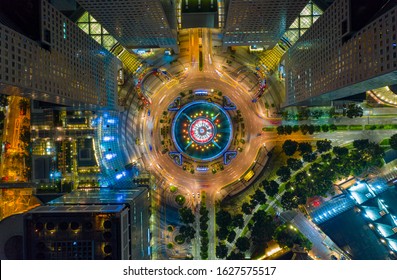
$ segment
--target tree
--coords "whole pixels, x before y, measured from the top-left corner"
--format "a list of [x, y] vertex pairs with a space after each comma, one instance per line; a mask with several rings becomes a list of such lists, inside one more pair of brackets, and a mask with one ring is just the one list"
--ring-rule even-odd
[[233, 242], [236, 236], [236, 232], [233, 230], [229, 232], [227, 239], [228, 242], [231, 243]]
[[4, 107], [8, 106], [8, 95], [2, 94], [0, 94], [0, 107]]
[[349, 150], [345, 147], [339, 147], [337, 146], [333, 148], [333, 153], [338, 157], [344, 157], [348, 155], [349, 154]]
[[207, 222], [200, 222], [200, 229], [205, 231], [206, 230], [208, 229], [208, 225]]
[[230, 213], [224, 210], [220, 210], [220, 211], [216, 213], [216, 222], [219, 227], [222, 227], [226, 228], [231, 225], [232, 221], [232, 217]]
[[263, 210], [259, 210], [254, 214], [253, 218], [254, 224], [251, 229], [251, 235], [252, 241], [254, 246], [262, 249], [267, 247], [267, 243], [271, 240], [274, 233], [275, 227], [273, 220], [274, 219]]
[[251, 214], [253, 209], [252, 208], [250, 204], [246, 202], [244, 202], [241, 207], [243, 209], [241, 209], [244, 214], [249, 215]]
[[321, 110], [314, 110], [311, 112], [311, 116], [316, 119], [317, 119], [321, 118], [324, 114], [325, 113]]
[[303, 171], [299, 172], [298, 174], [296, 174], [295, 178], [295, 182], [299, 184], [303, 184], [306, 180], [308, 176], [306, 172], [307, 171]]
[[29, 104], [29, 99], [25, 98], [21, 98], [19, 101], [19, 106], [21, 110], [26, 111], [30, 103]]
[[182, 236], [186, 239], [190, 240], [194, 238], [196, 232], [194, 228], [190, 226], [186, 226], [184, 225], [182, 226], [181, 226], [179, 231]]
[[291, 120], [295, 118], [293, 117], [295, 117], [293, 113], [288, 111], [283, 111], [282, 114], [282, 118], [285, 120]]
[[285, 133], [285, 131], [284, 126], [278, 126], [277, 129], [277, 134], [280, 135], [284, 135]]
[[268, 186], [265, 189], [266, 194], [272, 197], [273, 197], [278, 193], [279, 189], [279, 185], [276, 181], [272, 180], [273, 181], [270, 181]]
[[354, 140], [353, 143], [353, 147], [359, 150], [365, 150], [369, 145], [369, 139], [361, 139], [357, 140]]
[[297, 114], [298, 120], [307, 120], [309, 118], [310, 114], [310, 113], [309, 109], [308, 109], [304, 107], [299, 107], [298, 112], [298, 116]]
[[227, 260], [243, 260], [245, 259], [245, 255], [243, 253], [239, 252], [238, 253], [233, 251], [234, 252], [231, 252], [229, 256], [228, 255]]
[[303, 155], [303, 160], [306, 162], [312, 162], [316, 160], [316, 154], [314, 153], [307, 153]]
[[253, 200], [258, 204], [265, 204], [267, 200], [266, 196], [264, 192], [260, 190], [256, 190], [253, 196], [252, 195], [252, 200]]
[[217, 236], [220, 240], [224, 240], [228, 237], [229, 233], [229, 230], [225, 227], [220, 227], [218, 231], [216, 232]]
[[194, 222], [195, 218], [194, 214], [193, 214], [191, 209], [187, 207], [182, 207], [179, 211], [180, 216], [182, 223], [186, 224], [190, 224]]
[[301, 129], [302, 134], [306, 135], [307, 134], [309, 130], [309, 126], [305, 124], [304, 124], [300, 126], [300, 131]]
[[249, 249], [251, 244], [250, 243], [249, 239], [246, 237], [239, 237], [236, 241], [236, 246], [240, 252], [244, 252], [248, 250]]
[[316, 129], [314, 125], [308, 125], [308, 131], [311, 136], [315, 131]]
[[355, 104], [349, 104], [346, 112], [346, 116], [349, 118], [362, 117], [363, 115], [363, 109], [359, 106]]
[[326, 139], [324, 140], [320, 140], [316, 142], [316, 146], [319, 153], [327, 152], [327, 151], [331, 150], [332, 146], [331, 141]]
[[393, 134], [395, 135], [392, 135], [389, 142], [392, 149], [397, 150], [397, 134]]
[[289, 134], [288, 135], [292, 134], [293, 129], [292, 126], [288, 125], [287, 124], [284, 128], [285, 134]]
[[291, 172], [288, 166], [283, 166], [279, 168], [276, 173], [279, 177], [280, 175], [280, 181], [285, 182], [289, 180], [291, 176]]
[[331, 107], [328, 113], [329, 117], [331, 118], [335, 118], [337, 115], [335, 107]]
[[312, 246], [311, 242], [300, 232], [292, 225], [288, 223], [288, 224], [283, 225], [276, 229], [274, 236], [274, 239], [278, 242], [281, 247], [286, 247], [291, 248], [296, 244], [306, 249], [307, 250], [311, 250]]
[[332, 155], [329, 153], [325, 154], [322, 154], [321, 157], [322, 161], [325, 162], [330, 162], [332, 158]]
[[25, 127], [21, 130], [20, 135], [20, 140], [25, 143], [29, 143], [30, 141], [31, 134], [29, 129], [26, 129]]
[[323, 132], [328, 132], [329, 130], [329, 126], [326, 124], [325, 124], [321, 126], [321, 128]]
[[302, 161], [301, 161], [297, 159], [292, 158], [288, 158], [287, 160], [287, 164], [289, 168], [295, 171], [301, 169], [303, 165]]
[[285, 192], [282, 197], [281, 200], [281, 204], [285, 210], [289, 210], [294, 209], [298, 207], [297, 199], [294, 193], [292, 192]]
[[332, 132], [333, 131], [337, 130], [337, 126], [335, 124], [331, 124], [330, 126], [329, 124], [329, 128]]
[[242, 214], [238, 214], [234, 216], [233, 217], [233, 226], [236, 227], [240, 228], [241, 230], [244, 226], [244, 221], [243, 216]]
[[298, 147], [298, 142], [291, 140], [286, 140], [283, 145], [282, 148], [285, 154], [289, 156], [292, 156], [296, 151]]
[[226, 258], [227, 257], [228, 249], [226, 245], [224, 244], [218, 244], [220, 245], [216, 246], [216, 257], [222, 259]]
[[209, 212], [203, 204], [200, 208], [199, 212], [201, 216], [206, 216], [208, 217]]
[[299, 148], [298, 148], [301, 154], [302, 155], [307, 153], [311, 153], [312, 151], [312, 147], [310, 143], [306, 142], [301, 142], [303, 143], [299, 143]]
[[270, 182], [269, 181], [265, 179], [265, 181], [264, 179], [261, 183], [261, 186], [265, 189], [269, 186]]

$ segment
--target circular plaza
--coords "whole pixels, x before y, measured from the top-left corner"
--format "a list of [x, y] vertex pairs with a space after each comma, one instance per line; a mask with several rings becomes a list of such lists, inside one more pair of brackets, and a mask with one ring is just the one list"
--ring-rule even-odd
[[232, 123], [229, 114], [218, 104], [203, 100], [199, 100], [188, 103], [178, 111], [173, 120], [171, 130], [172, 138], [177, 150], [184, 155], [196, 161], [211, 161], [223, 155], [230, 145], [233, 134]]

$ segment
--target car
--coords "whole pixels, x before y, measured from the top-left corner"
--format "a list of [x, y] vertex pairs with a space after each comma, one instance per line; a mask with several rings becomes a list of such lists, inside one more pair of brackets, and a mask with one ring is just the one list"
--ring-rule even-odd
[[150, 108], [148, 111], [148, 116], [150, 116], [151, 112]]
[[197, 198], [200, 198], [200, 193], [197, 193]]
[[195, 198], [195, 193], [192, 193], [192, 197]]

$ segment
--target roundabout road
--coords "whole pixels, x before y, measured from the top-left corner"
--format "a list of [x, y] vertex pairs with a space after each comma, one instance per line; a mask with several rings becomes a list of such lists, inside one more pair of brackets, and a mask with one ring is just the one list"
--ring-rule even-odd
[[[206, 191], [215, 190], [234, 181], [239, 179], [248, 169], [255, 159], [258, 149], [263, 144], [265, 139], [257, 136], [266, 122], [258, 116], [256, 104], [251, 102], [252, 97], [242, 86], [229, 79], [224, 74], [222, 78], [214, 71], [212, 75], [190, 68], [186, 78], [181, 82], [176, 82], [172, 80], [151, 91], [154, 93], [151, 97], [152, 103], [149, 108], [151, 112], [149, 117], [145, 118], [145, 123], [143, 126], [144, 141], [147, 145], [147, 153], [144, 155], [149, 163], [150, 167], [163, 177], [167, 178], [169, 183], [190, 188], [193, 192], [205, 187]], [[163, 111], [166, 111], [169, 104], [178, 96], [180, 92], [189, 90], [191, 89], [214, 89], [222, 91], [224, 95], [228, 96], [241, 112], [244, 121], [245, 131], [243, 150], [223, 171], [213, 174], [210, 172], [190, 174], [174, 163], [167, 154], [161, 154], [161, 148], [160, 121]], [[150, 152], [149, 145], [153, 147]], [[172, 84], [169, 88], [168, 84]]]

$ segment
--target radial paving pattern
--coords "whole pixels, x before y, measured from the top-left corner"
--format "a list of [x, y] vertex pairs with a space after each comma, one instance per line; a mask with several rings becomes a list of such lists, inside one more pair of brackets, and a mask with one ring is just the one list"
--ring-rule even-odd
[[203, 161], [210, 161], [220, 156], [226, 151], [230, 144], [232, 137], [232, 126], [230, 118], [227, 112], [217, 104], [204, 101], [196, 101], [188, 104], [179, 111], [174, 118], [172, 126], [172, 137], [178, 151], [196, 160]]

